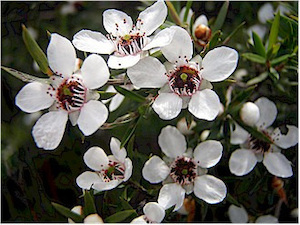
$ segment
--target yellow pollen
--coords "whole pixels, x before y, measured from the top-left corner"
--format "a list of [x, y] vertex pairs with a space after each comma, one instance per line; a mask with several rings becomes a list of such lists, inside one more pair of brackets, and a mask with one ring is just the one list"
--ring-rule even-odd
[[123, 36], [123, 40], [127, 41], [131, 39], [131, 35], [126, 34], [126, 35]]
[[181, 79], [185, 82], [187, 80], [188, 76], [186, 73], [182, 73], [180, 76]]

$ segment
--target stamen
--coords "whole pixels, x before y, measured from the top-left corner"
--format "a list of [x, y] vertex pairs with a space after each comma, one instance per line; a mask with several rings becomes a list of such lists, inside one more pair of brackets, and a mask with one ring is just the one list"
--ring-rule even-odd
[[194, 182], [195, 176], [196, 178], [196, 173], [197, 167], [193, 159], [186, 157], [178, 157], [171, 165], [170, 167], [171, 169], [170, 175], [173, 180], [177, 183], [181, 185], [186, 185]]

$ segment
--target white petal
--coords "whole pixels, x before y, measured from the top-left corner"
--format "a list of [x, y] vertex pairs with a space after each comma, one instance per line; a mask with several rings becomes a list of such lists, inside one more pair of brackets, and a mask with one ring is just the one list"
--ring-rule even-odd
[[82, 75], [83, 81], [86, 87], [90, 89], [95, 89], [100, 87], [104, 85], [108, 81], [110, 74], [109, 75], [109, 70], [104, 60], [101, 56], [94, 54], [90, 54], [84, 61], [81, 68]]
[[286, 149], [295, 145], [298, 143], [298, 128], [294, 126], [290, 125], [286, 125], [288, 129], [288, 131], [286, 135], [281, 134], [281, 132], [279, 128], [277, 128], [273, 131], [272, 136], [272, 138], [275, 144], [280, 147], [284, 149]]
[[169, 29], [174, 29], [175, 32], [173, 38], [172, 42], [168, 45], [161, 48], [161, 50], [163, 54], [169, 62], [176, 63], [176, 61], [185, 59], [185, 56], [189, 61], [192, 57], [193, 51], [193, 46], [192, 41], [190, 36], [186, 30], [180, 27], [176, 26], [173, 26]]
[[187, 144], [185, 138], [176, 127], [174, 127], [169, 125], [165, 127], [161, 129], [161, 131], [158, 138], [158, 143], [162, 150], [164, 154], [171, 158], [175, 158], [178, 156], [182, 156], [184, 152], [185, 152], [187, 148]]
[[190, 101], [188, 106], [188, 110], [196, 117], [199, 119], [204, 119], [210, 121], [214, 120], [218, 114], [219, 112], [220, 101], [218, 95], [213, 91], [209, 89], [206, 89], [201, 91], [197, 91], [192, 97]]
[[68, 113], [65, 111], [52, 111], [45, 114], [41, 117], [39, 119], [34, 126], [32, 130], [32, 134], [36, 143], [37, 146], [46, 150], [52, 150], [56, 148], [62, 140], [68, 118]]
[[118, 186], [121, 182], [120, 180], [111, 180], [113, 181], [105, 182], [98, 182], [93, 185], [92, 188], [98, 191], [101, 191], [110, 190]]
[[217, 47], [207, 53], [203, 59], [202, 65], [203, 69], [201, 74], [203, 78], [209, 81], [214, 82], [222, 81], [229, 77], [234, 71], [236, 69], [238, 61], [238, 55], [237, 51], [231, 48], [227, 47]]
[[181, 111], [182, 107], [182, 99], [177, 95], [173, 93], [161, 93], [155, 100], [152, 106], [152, 107], [157, 114], [158, 114], [161, 119], [165, 120], [169, 120], [173, 119], [177, 117]]
[[204, 15], [200, 15], [195, 21], [193, 27], [193, 33], [197, 27], [197, 26], [202, 25], [208, 26], [208, 21], [206, 16]]
[[132, 173], [133, 165], [132, 166], [132, 161], [128, 158], [126, 158], [124, 162], [125, 168], [125, 170], [123, 182], [125, 182], [131, 177]]
[[86, 216], [83, 222], [84, 223], [104, 223], [101, 217], [97, 214], [91, 214], [87, 216]]
[[235, 127], [235, 130], [231, 130], [233, 129], [231, 125], [230, 127], [231, 131], [230, 143], [235, 145], [240, 144], [241, 144], [245, 143], [248, 138], [250, 134], [240, 126], [236, 123], [234, 123]]
[[212, 140], [208, 140], [197, 145], [197, 146], [194, 151], [194, 159], [197, 165], [203, 168], [208, 168], [212, 167], [218, 163], [222, 155], [223, 146], [222, 145], [219, 141]]
[[258, 217], [256, 221], [254, 222], [257, 223], [278, 223], [278, 219], [274, 216], [270, 215], [264, 215], [259, 217]]
[[159, 223], [164, 219], [165, 215], [165, 211], [163, 207], [157, 203], [155, 202], [149, 202], [143, 207], [143, 211], [146, 217], [151, 221], [157, 223]]
[[143, 49], [143, 51], [151, 49], [157, 47], [162, 47], [167, 45], [170, 44], [173, 38], [175, 31], [174, 29], [166, 28], [156, 34], [154, 38], [152, 39], [150, 43], [146, 45]]
[[257, 105], [251, 102], [247, 102], [245, 103], [244, 103], [240, 111], [240, 116], [244, 123], [250, 126], [254, 126], [258, 121], [260, 117], [260, 113], [259, 109]]
[[178, 211], [183, 204], [183, 203], [185, 195], [185, 190], [179, 185], [175, 183], [172, 183], [168, 184], [164, 184], [159, 193], [158, 199], [158, 203], [165, 209], [167, 209], [175, 205], [174, 211]]
[[248, 174], [255, 166], [257, 162], [257, 159], [255, 155], [251, 150], [245, 149], [237, 149], [239, 150], [235, 150], [231, 155], [229, 161], [229, 168], [231, 172], [232, 173], [238, 176], [242, 176]]
[[103, 13], [103, 25], [107, 32], [112, 34], [117, 37], [118, 35], [123, 36], [127, 34], [129, 34], [129, 32], [132, 28], [133, 23], [131, 17], [130, 17], [125, 13], [121, 11], [113, 9], [108, 9], [110, 10], [105, 10]]
[[274, 11], [273, 7], [271, 3], [267, 3], [265, 4], [261, 7], [260, 8], [258, 11], [258, 17], [259, 21], [263, 24], [265, 24], [267, 21], [268, 20], [272, 19], [274, 16]]
[[112, 55], [109, 56], [108, 62], [107, 62], [109, 67], [113, 69], [121, 69], [128, 68], [133, 66], [140, 60], [141, 56], [140, 54], [135, 54], [137, 55], [118, 56]]
[[84, 105], [81, 109], [79, 117], [77, 122], [80, 129], [86, 137], [92, 134], [97, 131], [102, 124], [107, 120], [108, 115], [108, 111], [105, 105], [102, 103], [98, 101], [94, 100], [91, 100], [85, 104]]
[[264, 154], [264, 156], [263, 163], [269, 172], [274, 175], [280, 177], [284, 178], [291, 177], [293, 174], [291, 163], [284, 155], [278, 152], [274, 153], [272, 152], [268, 152]]
[[140, 216], [132, 220], [130, 223], [142, 224], [146, 224], [147, 223], [144, 219], [144, 215], [143, 215], [141, 216]]
[[191, 194], [193, 192], [194, 188], [194, 187], [193, 183], [191, 183], [187, 185], [183, 185], [183, 189], [184, 188], [187, 195]]
[[152, 34], [159, 26], [163, 24], [167, 16], [168, 10], [163, 0], [158, 0], [158, 1], [149, 7], [147, 8], [139, 14], [138, 21], [140, 18], [141, 22], [137, 21], [137, 25], [141, 30], [142, 34], [144, 31], [147, 36], [148, 36]]
[[100, 177], [94, 172], [88, 171], [81, 173], [76, 179], [76, 182], [79, 187], [83, 189], [90, 189], [94, 183], [100, 181]]
[[81, 51], [94, 53], [105, 54], [111, 54], [115, 49], [115, 47], [112, 41], [108, 40], [104, 35], [99, 32], [92, 31], [88, 30], [81, 30], [74, 35], [72, 42], [75, 47], [79, 50]]
[[111, 98], [111, 101], [109, 105], [109, 111], [112, 112], [116, 110], [121, 104], [125, 98], [125, 96], [121, 95], [123, 94], [117, 93], [116, 95]]
[[137, 64], [132, 67], [127, 69], [127, 74], [134, 86], [140, 88], [157, 88], [161, 87], [168, 82], [168, 79], [166, 75], [166, 70], [163, 64], [157, 59], [149, 56], [140, 60]]
[[209, 175], [203, 175], [195, 178], [194, 185], [194, 192], [197, 197], [205, 201], [210, 204], [214, 204], [224, 201], [222, 200], [226, 197], [227, 191], [227, 189], [223, 181], [213, 176]]
[[228, 210], [228, 214], [229, 218], [232, 223], [247, 223], [248, 221], [248, 215], [246, 211], [243, 207], [238, 207], [234, 205], [230, 205], [229, 209]]
[[157, 156], [152, 156], [144, 165], [142, 172], [143, 178], [150, 182], [151, 183], [157, 183], [161, 182], [166, 179], [170, 172], [170, 170], [169, 168], [163, 160]]
[[95, 171], [100, 171], [103, 169], [104, 169], [108, 168], [108, 164], [109, 160], [104, 150], [99, 147], [92, 147], [88, 149], [88, 151], [84, 154], [83, 158], [86, 165], [90, 168]]
[[127, 155], [126, 149], [123, 147], [121, 150], [120, 147], [121, 143], [117, 138], [113, 137], [112, 136], [110, 143], [110, 147], [111, 151], [116, 159], [121, 162], [123, 163]]
[[259, 120], [256, 124], [256, 126], [261, 128], [262, 129], [269, 127], [275, 121], [277, 114], [277, 110], [276, 106], [273, 102], [268, 99], [264, 97], [262, 97], [260, 98], [254, 102], [258, 107], [260, 112], [260, 116]]
[[33, 82], [24, 86], [19, 92], [16, 97], [15, 102], [18, 107], [23, 111], [29, 113], [37, 112], [37, 111], [48, 108], [53, 104], [54, 100], [50, 95], [46, 93], [48, 88], [51, 86], [37, 82]]
[[74, 48], [70, 41], [64, 37], [58, 34], [54, 33], [51, 36], [51, 37], [49, 45], [47, 49], [47, 56], [50, 68], [52, 69], [52, 71], [58, 75], [62, 75], [66, 77], [67, 77], [71, 76], [74, 71], [74, 66], [76, 62], [76, 53]]
[[77, 125], [77, 121], [80, 113], [80, 111], [76, 111], [69, 113], [69, 119], [71, 122], [72, 126], [73, 126]]

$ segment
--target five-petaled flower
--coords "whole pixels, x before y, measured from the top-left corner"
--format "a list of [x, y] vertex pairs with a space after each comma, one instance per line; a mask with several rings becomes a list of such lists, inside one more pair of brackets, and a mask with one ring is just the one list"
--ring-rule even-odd
[[237, 66], [238, 58], [238, 54], [235, 50], [228, 47], [219, 47], [209, 51], [203, 59], [198, 55], [192, 59], [193, 49], [192, 41], [186, 30], [176, 26], [169, 28], [174, 30], [174, 36], [172, 42], [168, 45], [161, 48], [162, 53], [168, 61], [164, 65], [157, 59], [150, 56], [140, 60], [137, 64], [132, 67], [128, 68], [127, 73], [134, 86], [141, 88], [161, 88], [158, 96], [155, 100], [152, 106], [161, 119], [169, 120], [178, 116], [182, 108], [187, 108], [196, 117], [200, 119], [213, 120], [218, 114], [220, 106], [220, 101], [218, 95], [213, 91], [210, 82], [216, 82], [221, 81], [230, 76]]
[[259, 108], [259, 120], [254, 124], [270, 141], [270, 143], [256, 138], [251, 135], [237, 124], [235, 124], [235, 130], [231, 134], [231, 144], [241, 144], [241, 149], [238, 149], [233, 152], [229, 160], [229, 168], [232, 173], [238, 176], [242, 176], [247, 174], [253, 170], [257, 162], [263, 162], [264, 165], [270, 173], [276, 176], [285, 178], [293, 175], [291, 163], [280, 151], [280, 148], [285, 149], [292, 147], [298, 143], [298, 128], [292, 125], [287, 125], [288, 131], [286, 135], [282, 134], [279, 128], [273, 129], [270, 127], [276, 119], [277, 113], [277, 109], [275, 104], [265, 97], [261, 97], [253, 103]]
[[165, 215], [165, 210], [159, 203], [155, 202], [148, 202], [143, 208], [144, 215], [142, 215], [132, 220], [131, 223], [136, 223], [140, 224], [145, 223], [159, 223], [164, 219]]
[[110, 55], [108, 61], [108, 66], [114, 69], [127, 68], [133, 66], [142, 58], [148, 54], [147, 50], [158, 47], [165, 46], [171, 42], [173, 35], [173, 31], [167, 28], [162, 30], [153, 37], [149, 37], [158, 27], [164, 23], [167, 15], [167, 8], [163, 0], [158, 0], [157, 2], [140, 13], [135, 26], [130, 16], [123, 12], [113, 9], [106, 10], [103, 14], [103, 23], [104, 27], [108, 33], [107, 37], [98, 32], [87, 30], [82, 30], [75, 34], [73, 39], [73, 43], [76, 48], [82, 51], [103, 54], [108, 54], [115, 53]]
[[110, 190], [118, 186], [121, 182], [125, 182], [131, 177], [132, 173], [132, 161], [127, 157], [127, 153], [124, 147], [120, 148], [121, 142], [117, 139], [112, 136], [110, 143], [110, 148], [113, 155], [107, 156], [103, 149], [99, 147], [91, 147], [84, 155], [83, 157], [85, 164], [91, 169], [95, 172], [89, 171], [84, 172], [77, 177], [76, 182], [78, 186], [84, 189], [88, 189], [92, 188], [99, 191]]
[[70, 41], [64, 37], [54, 33], [51, 38], [47, 51], [47, 55], [50, 67], [55, 74], [44, 82], [33, 82], [26, 85], [22, 88], [16, 97], [16, 105], [25, 112], [32, 113], [49, 108], [50, 112], [43, 115], [36, 123], [33, 128], [32, 133], [37, 146], [46, 150], [53, 150], [58, 146], [62, 139], [68, 118], [74, 127], [76, 123], [85, 136], [93, 134], [106, 120], [108, 116], [108, 111], [105, 105], [98, 100], [99, 94], [92, 90], [102, 86], [109, 80], [109, 70], [103, 58], [97, 54], [92, 54], [85, 59], [80, 70], [76, 71], [76, 52]]
[[211, 204], [215, 204], [220, 202], [226, 197], [227, 189], [223, 181], [211, 175], [207, 175], [207, 168], [211, 168], [218, 163], [222, 155], [223, 148], [220, 142], [213, 140], [209, 140], [198, 144], [193, 153], [191, 149], [187, 149], [187, 144], [184, 136], [173, 126], [168, 126], [163, 128], [158, 138], [158, 142], [162, 151], [167, 157], [164, 162], [159, 156], [152, 156], [145, 164], [142, 170], [142, 174], [145, 179], [151, 183], [159, 183], [164, 181], [164, 184], [160, 191], [158, 199], [158, 203], [167, 209], [175, 205], [174, 211], [177, 211], [183, 204], [185, 193], [189, 194], [193, 192], [199, 198]]

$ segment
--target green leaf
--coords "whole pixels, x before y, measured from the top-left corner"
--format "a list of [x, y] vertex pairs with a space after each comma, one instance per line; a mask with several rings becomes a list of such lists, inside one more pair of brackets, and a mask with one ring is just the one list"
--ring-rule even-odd
[[97, 213], [94, 201], [94, 198], [91, 192], [93, 191], [91, 191], [85, 190], [84, 193], [84, 206], [83, 210], [84, 214], [85, 217], [91, 214]]
[[227, 193], [226, 200], [226, 201], [230, 202], [230, 203], [235, 205], [239, 207], [240, 207], [240, 204], [238, 202], [231, 194]]
[[219, 30], [215, 32], [214, 32], [209, 43], [209, 49], [211, 49], [215, 47], [218, 43], [222, 34], [223, 33]]
[[51, 202], [51, 203], [56, 210], [64, 216], [71, 219], [75, 222], [82, 223], [84, 218], [82, 218], [84, 217], [78, 214], [73, 212], [69, 209], [64, 206], [61, 205], [53, 202]]
[[246, 22], [245, 21], [243, 22], [242, 23], [238, 25], [239, 26], [235, 28], [227, 37], [223, 42], [223, 44], [227, 44], [230, 40], [239, 30], [241, 28], [245, 25]]
[[177, 25], [181, 26], [181, 21], [179, 16], [172, 2], [170, 1], [166, 1], [167, 6], [169, 10], [169, 13], [172, 19], [176, 24]]
[[272, 24], [270, 34], [269, 36], [268, 51], [272, 49], [274, 44], [276, 44], [278, 38], [278, 34], [280, 22], [280, 11], [278, 11], [277, 14], [276, 14]]
[[252, 34], [253, 42], [254, 42], [254, 46], [256, 53], [257, 53], [261, 56], [265, 58], [266, 54], [265, 48], [261, 39], [253, 30]]
[[129, 126], [126, 132], [121, 141], [121, 145], [120, 148], [124, 147], [126, 144], [130, 139], [134, 133], [137, 126], [137, 122], [133, 127]]
[[213, 26], [212, 25], [212, 30], [216, 31], [217, 30], [221, 29], [225, 20], [227, 13], [229, 5], [229, 1], [225, 1], [222, 7], [221, 8], [216, 20]]
[[249, 86], [259, 83], [265, 80], [268, 76], [268, 72], [264, 72], [262, 73], [256, 77], [253, 78], [248, 81], [247, 81], [246, 85]]
[[47, 78], [39, 78], [32, 75], [27, 74], [16, 70], [14, 69], [2, 66], [1, 67], [1, 68], [10, 74], [19, 79], [23, 81], [24, 82], [33, 82], [35, 81], [47, 84], [49, 84], [49, 79]]
[[183, 22], [186, 22], [187, 20], [188, 14], [190, 9], [192, 5], [192, 1], [187, 1], [185, 13], [184, 12], [184, 17]]
[[46, 56], [44, 52], [42, 50], [37, 43], [30, 34], [25, 25], [22, 25], [22, 30], [23, 28], [22, 35], [23, 39], [27, 49], [32, 57], [37, 63], [41, 71], [45, 74], [51, 75], [52, 73], [48, 65], [48, 61]]
[[264, 64], [266, 63], [266, 59], [263, 57], [259, 55], [252, 53], [245, 53], [241, 55], [243, 56], [241, 57], [243, 57], [253, 62], [260, 63], [260, 64]]
[[125, 211], [121, 211], [114, 214], [106, 218], [105, 221], [107, 223], [115, 223], [124, 221], [125, 219], [133, 215], [137, 216], [138, 215], [135, 210], [123, 210]]
[[142, 96], [132, 91], [126, 89], [119, 86], [115, 86], [115, 88], [118, 92], [126, 97], [127, 97], [137, 102], [141, 102], [139, 103], [145, 102], [146, 99]]
[[111, 98], [117, 94], [118, 93], [111, 92], [101, 91], [97, 91], [100, 95], [101, 96], [101, 100], [106, 100]]
[[294, 55], [288, 54], [284, 55], [283, 55], [279, 57], [272, 60], [271, 61], [271, 65], [273, 66], [278, 64], [288, 59]]
[[278, 80], [279, 80], [280, 76], [279, 78], [279, 74], [276, 70], [276, 68], [275, 70], [272, 66], [270, 69], [270, 71], [269, 75], [271, 79], [275, 82]]
[[229, 113], [234, 116], [239, 116], [237, 115], [244, 102], [246, 102], [250, 96], [251, 96], [253, 92], [256, 87], [257, 86], [252, 86], [250, 87], [249, 87], [245, 90], [241, 92], [232, 99], [231, 104], [230, 102], [228, 109], [229, 107]]

